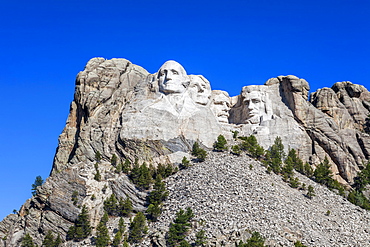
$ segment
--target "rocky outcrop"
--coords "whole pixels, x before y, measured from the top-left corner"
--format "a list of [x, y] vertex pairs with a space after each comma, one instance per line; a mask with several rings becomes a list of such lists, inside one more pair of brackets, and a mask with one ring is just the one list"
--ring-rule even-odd
[[[370, 112], [370, 93], [365, 87], [347, 82], [338, 82], [331, 88], [323, 88], [308, 96], [309, 86], [307, 81], [291, 75], [269, 79], [264, 85], [243, 87], [240, 95], [231, 97], [224, 91], [211, 89], [211, 83], [202, 75], [189, 75], [180, 64], [174, 61], [167, 61], [154, 75], [124, 59], [92, 58], [77, 76], [75, 93], [66, 125], [60, 137], [50, 176], [42, 186], [38, 188], [37, 195], [28, 200], [16, 214], [9, 215], [0, 224], [0, 246], [19, 246], [24, 234], [29, 233], [39, 246], [48, 230], [65, 238], [67, 231], [76, 219], [83, 205], [87, 207], [93, 229], [97, 225], [103, 213], [104, 202], [112, 193], [122, 199], [129, 197], [133, 203], [135, 212], [145, 210], [147, 191], [140, 190], [133, 185], [126, 174], [115, 173], [116, 166], [111, 164], [111, 157], [117, 157], [116, 163], [122, 163], [127, 160], [150, 164], [155, 167], [159, 164], [178, 164], [184, 156], [190, 158], [189, 152], [196, 141], [204, 148], [210, 150], [218, 135], [222, 134], [231, 142], [233, 131], [238, 131], [240, 136], [255, 135], [262, 146], [267, 149], [273, 144], [276, 137], [280, 136], [286, 149], [295, 148], [300, 158], [314, 166], [328, 157], [334, 173], [339, 181], [350, 185], [357, 173], [370, 158], [370, 136], [365, 130], [366, 119]], [[326, 246], [334, 246], [333, 241], [340, 234], [344, 245], [354, 246], [354, 238], [366, 245], [368, 238], [362, 233], [369, 230], [351, 223], [349, 227], [340, 228], [342, 221], [362, 220], [368, 225], [368, 214], [351, 205], [315, 184], [320, 195], [317, 203], [300, 205], [301, 200], [306, 200], [298, 190], [291, 190], [274, 175], [267, 175], [259, 163], [244, 157], [238, 158], [225, 155], [211, 155], [211, 159], [167, 179], [171, 193], [164, 214], [159, 222], [151, 225], [151, 239], [144, 240], [145, 246], [155, 243], [164, 243], [163, 235], [177, 208], [194, 205], [198, 221], [210, 222], [205, 227], [214, 246], [247, 237], [245, 230], [258, 230], [270, 239], [271, 245], [286, 245], [291, 241], [301, 239], [310, 246], [321, 242]], [[314, 209], [325, 210], [318, 204], [324, 201], [327, 208], [336, 213], [333, 219], [315, 218]], [[117, 224], [117, 218], [110, 218], [109, 225], [112, 235]], [[259, 168], [250, 172], [244, 165], [248, 162]], [[102, 177], [100, 181], [95, 180], [96, 164]], [[338, 226], [328, 233], [323, 230], [333, 224]], [[91, 239], [80, 243], [82, 247], [91, 245]], [[101, 161], [96, 160], [97, 151], [103, 156]], [[300, 177], [307, 184], [314, 184], [305, 178]], [[64, 246], [74, 246], [72, 242], [66, 242]], [[284, 203], [288, 203], [289, 209], [284, 209]], [[294, 212], [293, 220], [288, 212]], [[235, 211], [228, 210], [231, 204]], [[270, 187], [273, 182], [278, 187]], [[308, 212], [303, 215], [297, 211]], [[351, 237], [356, 231], [358, 235]], [[316, 227], [311, 231], [310, 226]]]
[[369, 112], [368, 108], [369, 102], [369, 92], [362, 86], [353, 84], [349, 82], [336, 83], [332, 88], [323, 88], [312, 94], [308, 102], [308, 96], [309, 86], [307, 81], [290, 75], [270, 79], [264, 85], [243, 87], [241, 94], [236, 97], [236, 102], [230, 111], [230, 122], [235, 124], [243, 135], [254, 134], [262, 145], [266, 148], [270, 147], [276, 137], [280, 136], [286, 147], [296, 149], [302, 159], [314, 166], [318, 164], [328, 157], [334, 173], [339, 181], [343, 183], [352, 183], [357, 173], [369, 159], [369, 148], [368, 141], [370, 136], [364, 132], [365, 119]]

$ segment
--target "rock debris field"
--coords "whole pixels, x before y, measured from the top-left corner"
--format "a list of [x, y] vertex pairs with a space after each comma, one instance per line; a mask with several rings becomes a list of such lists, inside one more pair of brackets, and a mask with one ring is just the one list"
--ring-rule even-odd
[[245, 155], [239, 156], [234, 156], [224, 153], [211, 153], [204, 163], [195, 163], [192, 167], [180, 171], [166, 180], [169, 196], [164, 206], [164, 210], [157, 223], [150, 223], [150, 229], [149, 234], [158, 236], [158, 242], [164, 242], [163, 236], [180, 208], [191, 207], [195, 216], [192, 223], [193, 227], [188, 237], [189, 242], [194, 240], [195, 233], [202, 229], [206, 231], [209, 246], [235, 246], [235, 242], [244, 241], [251, 236], [250, 232], [257, 231], [266, 239], [265, 244], [269, 246], [294, 246], [294, 242], [298, 240], [308, 246], [370, 246], [370, 212], [352, 204], [342, 197], [306, 177], [295, 173], [301, 183], [313, 186], [316, 195], [311, 200], [305, 196], [306, 191], [292, 188], [279, 176], [272, 173], [268, 174], [260, 162]]

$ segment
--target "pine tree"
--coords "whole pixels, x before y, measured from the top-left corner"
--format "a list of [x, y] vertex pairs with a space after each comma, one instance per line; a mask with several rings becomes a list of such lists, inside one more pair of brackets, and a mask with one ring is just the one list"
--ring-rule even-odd
[[122, 232], [118, 231], [117, 231], [114, 237], [113, 241], [112, 246], [117, 247], [119, 246], [122, 240]]
[[21, 247], [36, 247], [35, 243], [33, 241], [32, 237], [27, 233], [22, 240], [21, 245]]
[[78, 216], [73, 226], [70, 227], [67, 234], [67, 240], [71, 240], [80, 241], [86, 238], [90, 235], [91, 231], [91, 228], [86, 206], [83, 206], [81, 212]]
[[144, 236], [147, 232], [148, 229], [146, 225], [146, 220], [144, 215], [142, 212], [138, 212], [131, 223], [130, 226], [129, 242], [134, 243], [136, 243], [140, 241]]
[[58, 233], [57, 237], [54, 242], [54, 246], [57, 247], [61, 245], [63, 241], [62, 240], [59, 234]]
[[117, 166], [117, 163], [118, 159], [116, 155], [114, 154], [113, 154], [110, 161], [111, 161], [111, 165], [115, 167]]
[[126, 198], [124, 200], [120, 199], [119, 207], [120, 213], [120, 215], [125, 216], [125, 217], [130, 215], [133, 210], [133, 206], [131, 201], [129, 197], [127, 195]]
[[280, 137], [276, 137], [273, 145], [271, 146], [269, 154], [269, 162], [268, 160], [269, 165], [274, 173], [279, 174], [281, 171], [281, 167], [283, 158], [285, 157], [284, 148], [282, 141]]
[[114, 216], [118, 216], [119, 212], [118, 204], [118, 201], [115, 195], [114, 194], [110, 194], [112, 195], [107, 199], [104, 202], [104, 210], [109, 214], [107, 215]]
[[253, 232], [251, 237], [248, 239], [247, 239], [246, 243], [243, 243], [243, 241], [240, 241], [239, 244], [236, 244], [236, 247], [264, 247], [265, 245], [264, 246], [265, 239], [261, 236], [259, 232]]
[[117, 173], [121, 173], [122, 171], [123, 165], [124, 164], [120, 163], [116, 166], [116, 168], [115, 172]]
[[232, 146], [231, 147], [231, 153], [232, 153], [239, 156], [241, 152], [239, 145], [234, 145]]
[[149, 189], [150, 185], [152, 182], [152, 177], [151, 172], [147, 166], [145, 162], [140, 166], [139, 167], [136, 163], [134, 166], [131, 172], [130, 177], [132, 181], [138, 188], [142, 190], [146, 190]]
[[294, 243], [294, 247], [306, 247], [308, 246], [304, 245], [299, 241], [297, 241]]
[[196, 236], [195, 245], [196, 246], [201, 246], [205, 245], [207, 241], [205, 240], [207, 239], [205, 235], [205, 231], [203, 230], [199, 230], [201, 231], [197, 232], [195, 236]]
[[126, 173], [127, 175], [130, 171], [131, 167], [131, 161], [130, 163], [129, 159], [126, 159], [123, 165], [122, 166], [122, 172]]
[[306, 162], [304, 166], [304, 175], [305, 175], [310, 178], [314, 175], [314, 172], [310, 164]]
[[110, 239], [107, 226], [106, 225], [106, 224], [108, 220], [108, 216], [107, 212], [105, 212], [102, 218], [97, 227], [97, 233], [96, 242], [96, 246], [101, 247], [103, 247], [108, 246]]
[[95, 163], [94, 167], [95, 166], [96, 173], [94, 177], [95, 180], [97, 181], [101, 181], [101, 175], [99, 171], [98, 164], [99, 163]]
[[95, 159], [99, 164], [100, 162], [102, 158], [102, 157], [99, 151], [98, 150], [95, 154]]
[[162, 181], [162, 177], [159, 175], [158, 175], [153, 186], [153, 191], [151, 191], [148, 198], [149, 204], [159, 204], [163, 202], [168, 196], [168, 191], [167, 191], [165, 182]]
[[34, 197], [37, 193], [37, 187], [41, 186], [42, 185], [44, 181], [41, 176], [37, 176], [35, 180], [34, 184], [30, 185], [32, 186], [32, 194]]
[[149, 189], [150, 185], [152, 182], [152, 177], [150, 171], [145, 162], [140, 166], [140, 170], [139, 175], [140, 173], [138, 180], [136, 184], [140, 189], [144, 189], [145, 190]]
[[239, 131], [231, 131], [233, 134], [233, 139], [237, 139], [237, 137], [239, 133]]
[[52, 232], [49, 230], [45, 236], [45, 237], [42, 243], [42, 246], [49, 247], [54, 247], [55, 245], [54, 238]]
[[146, 212], [148, 214], [147, 216], [149, 220], [153, 221], [157, 221], [157, 220], [161, 213], [161, 205], [159, 204], [150, 204], [147, 209]]
[[179, 243], [179, 247], [190, 247], [193, 246], [188, 243], [188, 241], [184, 240], [183, 240]]
[[326, 156], [324, 160], [324, 161], [320, 163], [314, 171], [315, 181], [321, 184], [323, 184], [329, 187], [331, 187], [333, 180], [332, 176], [333, 176], [332, 172], [330, 169], [330, 165], [328, 160]]
[[113, 241], [112, 246], [117, 247], [119, 246], [122, 241], [122, 237], [124, 233], [125, 229], [124, 221], [122, 217], [121, 217], [119, 221], [118, 228], [118, 230], [115, 235]]
[[370, 161], [361, 171], [357, 173], [357, 175], [354, 179], [354, 187], [359, 191], [363, 191], [366, 186], [366, 185], [370, 184]]
[[285, 161], [285, 164], [293, 166], [294, 169], [302, 174], [306, 174], [304, 172], [304, 168], [303, 161], [299, 158], [295, 149], [290, 149], [288, 153], [287, 157]]
[[200, 147], [198, 143], [199, 142], [195, 142], [193, 145], [192, 150], [192, 154], [193, 156], [197, 156], [199, 151]]
[[218, 151], [219, 152], [227, 150], [227, 145], [226, 147], [227, 142], [224, 136], [223, 135], [219, 135], [216, 142], [215, 142], [213, 146], [214, 150], [214, 151]]
[[169, 246], [175, 246], [185, 239], [187, 232], [191, 225], [189, 221], [194, 217], [194, 215], [191, 209], [192, 208], [187, 208], [185, 212], [182, 208], [176, 214], [176, 218], [172, 224], [170, 225], [168, 233], [167, 240]]
[[307, 193], [306, 196], [311, 199], [313, 198], [314, 195], [315, 197], [314, 189], [310, 184], [307, 189]]
[[189, 167], [190, 161], [184, 156], [181, 163], [181, 168], [183, 169], [187, 169]]
[[202, 162], [206, 159], [207, 155], [207, 153], [204, 149], [200, 148], [199, 144], [196, 141], [193, 145], [192, 151], [192, 155], [196, 157], [198, 161]]

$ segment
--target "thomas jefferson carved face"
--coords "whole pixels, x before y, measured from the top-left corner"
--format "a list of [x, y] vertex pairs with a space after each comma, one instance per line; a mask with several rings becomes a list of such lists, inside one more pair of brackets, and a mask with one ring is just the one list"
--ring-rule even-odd
[[267, 114], [266, 105], [266, 97], [262, 92], [258, 91], [249, 91], [243, 90], [242, 94], [243, 100], [243, 104], [245, 105], [246, 113], [246, 123], [250, 123], [255, 124], [260, 123]]
[[166, 94], [179, 93], [183, 93], [186, 89], [188, 86], [190, 81], [189, 78], [186, 73], [185, 69], [178, 63], [175, 61], [171, 60], [166, 62], [161, 66], [161, 67], [158, 72], [159, 91], [164, 93]]
[[229, 123], [228, 117], [229, 119], [230, 102], [230, 98], [227, 92], [219, 90], [214, 90], [212, 93], [212, 100], [211, 109], [216, 116], [219, 122], [224, 123]]
[[211, 95], [211, 89], [209, 81], [202, 76], [197, 76], [191, 75], [191, 80], [189, 88], [189, 90], [191, 97], [194, 101], [195, 102], [202, 105], [207, 105], [210, 99]]

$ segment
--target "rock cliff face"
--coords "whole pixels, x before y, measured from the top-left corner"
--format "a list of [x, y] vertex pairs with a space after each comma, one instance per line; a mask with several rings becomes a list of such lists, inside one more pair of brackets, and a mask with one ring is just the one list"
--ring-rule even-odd
[[[293, 148], [297, 150], [300, 158], [314, 167], [327, 156], [336, 177], [342, 183], [352, 184], [357, 173], [370, 158], [370, 137], [364, 128], [370, 109], [370, 93], [365, 87], [347, 82], [338, 82], [331, 88], [323, 88], [309, 95], [309, 85], [307, 81], [290, 75], [269, 79], [264, 85], [243, 87], [240, 95], [231, 98], [226, 91], [211, 90], [210, 82], [202, 75], [188, 75], [183, 67], [175, 61], [167, 61], [154, 75], [124, 59], [114, 59], [92, 58], [77, 76], [75, 93], [66, 126], [61, 134], [50, 177], [38, 189], [38, 193], [24, 204], [17, 214], [9, 215], [0, 224], [0, 246], [20, 246], [20, 242], [27, 232], [40, 244], [48, 230], [65, 237], [67, 230], [76, 219], [82, 205], [86, 205], [94, 228], [103, 214], [103, 201], [113, 193], [120, 198], [130, 197], [136, 212], [145, 210], [147, 192], [138, 190], [124, 174], [116, 174], [110, 160], [114, 156], [118, 157], [117, 163], [127, 160], [150, 163], [154, 166], [160, 163], [178, 164], [184, 156], [188, 157], [193, 143], [198, 142], [205, 148], [211, 148], [218, 135], [222, 134], [231, 142], [233, 130], [244, 136], [255, 135], [262, 146], [267, 149], [271, 146], [277, 136], [281, 137], [286, 149]], [[209, 226], [215, 245], [232, 236], [234, 228], [219, 232], [231, 214], [215, 224], [216, 230]], [[161, 231], [172, 211], [167, 210], [159, 224], [151, 226], [152, 236]], [[96, 156], [97, 151], [103, 156], [99, 168], [102, 177], [101, 181], [94, 180]], [[271, 243], [288, 243], [282, 235]], [[169, 200], [167, 208], [176, 207], [179, 202]], [[180, 202], [185, 205], [200, 204], [194, 197], [192, 202]], [[292, 230], [296, 239], [305, 239], [296, 230]], [[170, 198], [176, 198], [180, 192], [173, 190]], [[238, 168], [228, 165], [224, 173]], [[92, 242], [87, 240], [79, 244], [88, 246]], [[370, 239], [360, 235], [364, 244]], [[325, 239], [325, 247], [331, 244], [330, 239]], [[217, 157], [225, 162], [229, 157]], [[185, 176], [195, 176], [199, 170]], [[352, 238], [345, 243], [355, 243]], [[203, 214], [202, 207], [196, 213]], [[367, 221], [368, 212], [363, 212]], [[66, 246], [75, 246], [67, 241]], [[331, 203], [340, 203], [336, 199]], [[356, 214], [353, 210], [348, 215]], [[213, 166], [210, 160], [207, 165]], [[248, 228], [259, 228], [255, 225]], [[268, 193], [262, 189], [260, 193]], [[294, 225], [294, 229], [301, 227]], [[310, 241], [317, 241], [312, 237]]]

